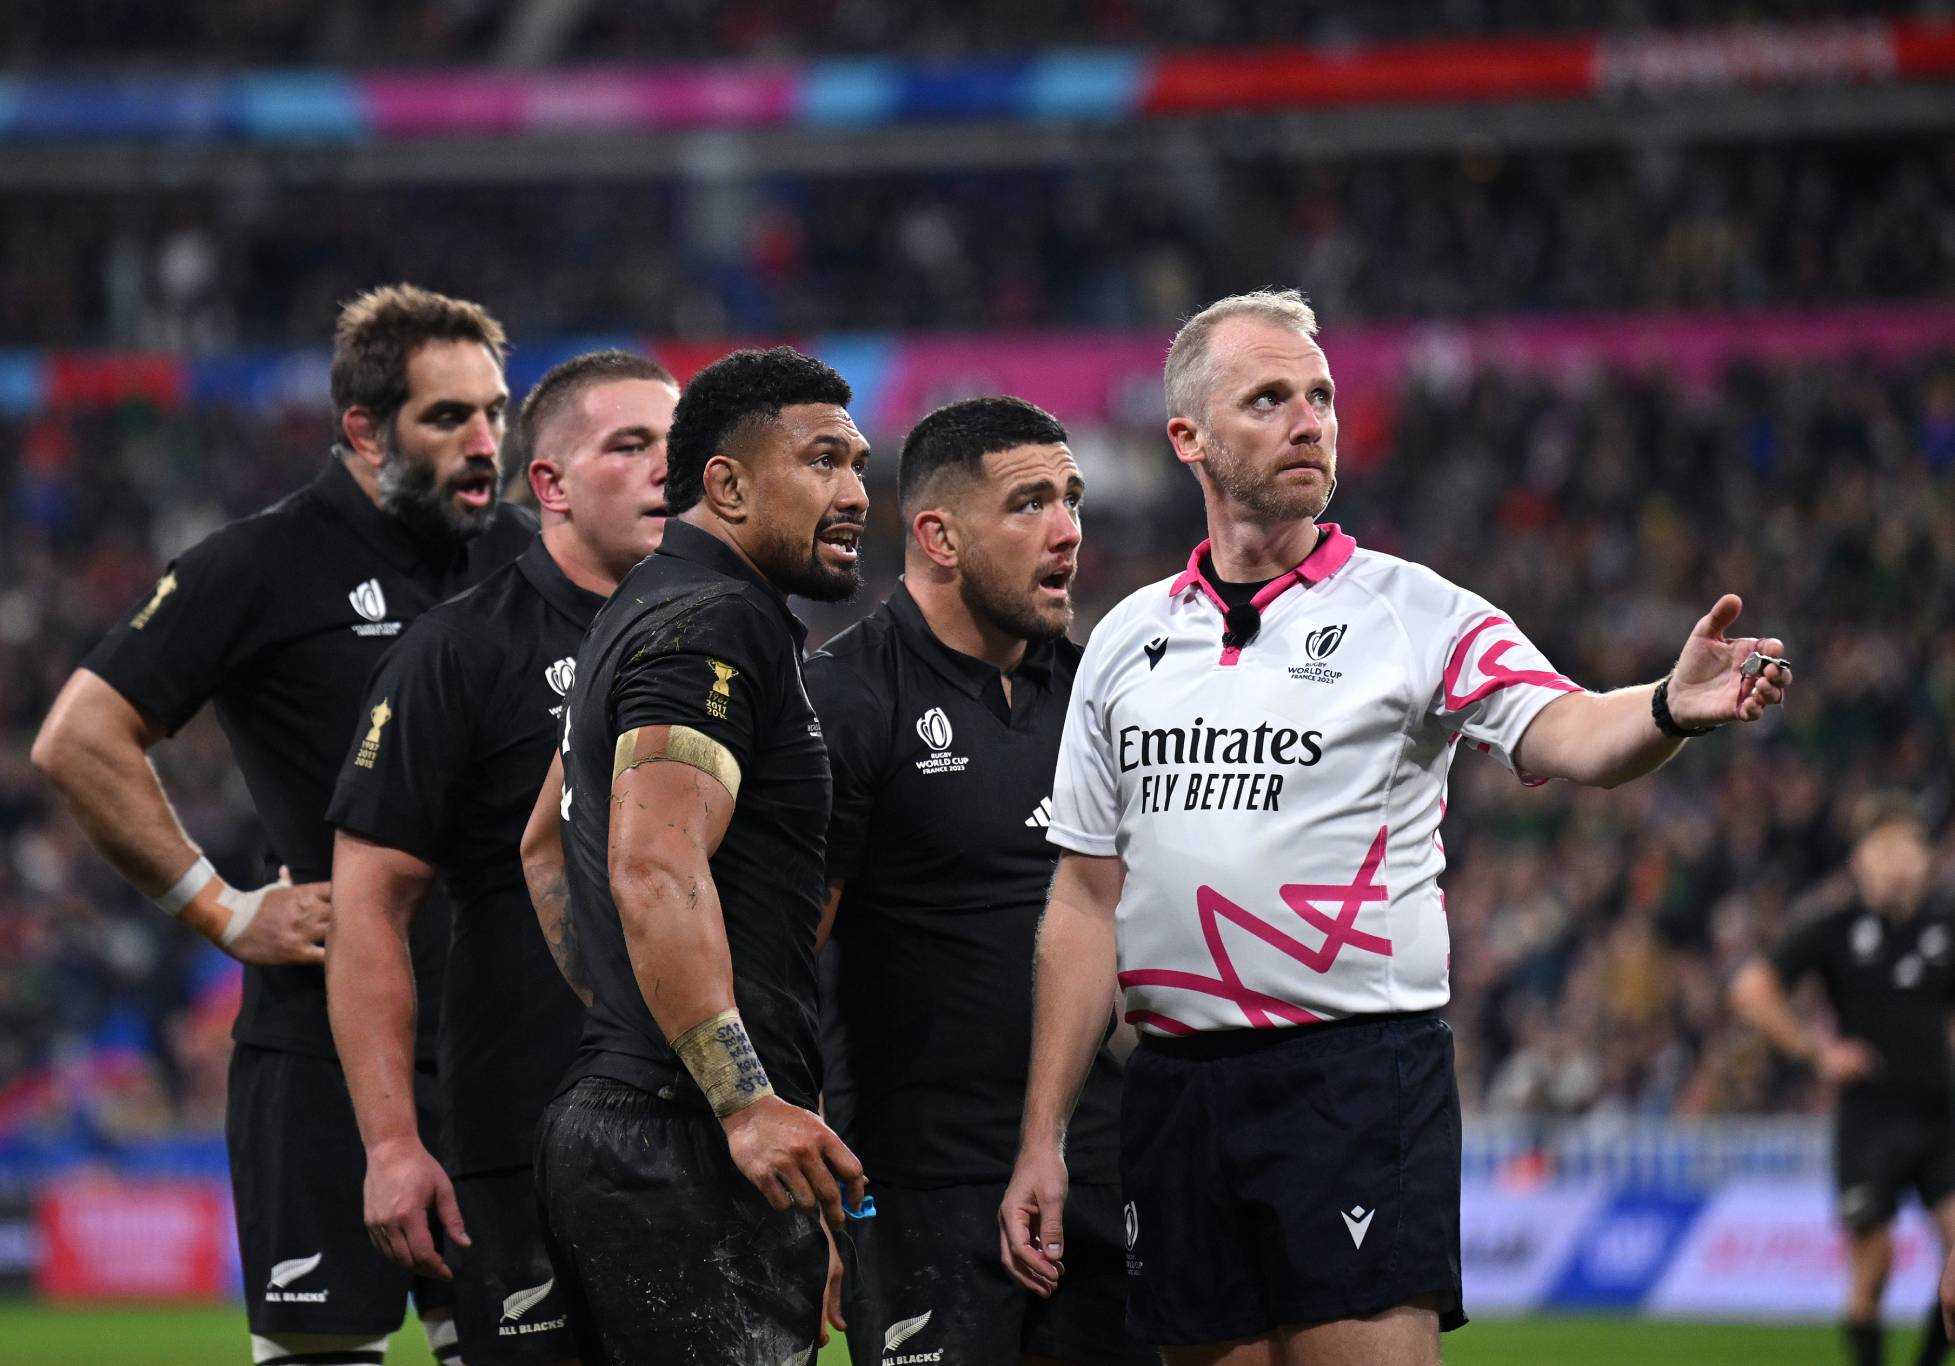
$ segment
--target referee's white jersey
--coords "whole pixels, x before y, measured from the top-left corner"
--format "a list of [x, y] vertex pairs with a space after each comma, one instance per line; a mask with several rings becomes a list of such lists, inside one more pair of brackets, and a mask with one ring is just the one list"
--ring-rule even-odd
[[1055, 781], [1050, 839], [1069, 851], [1122, 858], [1127, 874], [1117, 913], [1119, 974], [1130, 1022], [1165, 1035], [1244, 1027], [1273, 1028], [1366, 1013], [1429, 1009], [1448, 1001], [1449, 942], [1440, 877], [1445, 862], [1440, 836], [1450, 763], [1460, 740], [1513, 766], [1513, 749], [1540, 708], [1578, 687], [1558, 672], [1501, 611], [1422, 566], [1366, 550], [1333, 524], [1305, 563], [1257, 593], [1262, 632], [1242, 651], [1223, 647], [1223, 603], [1199, 570], [1205, 542], [1180, 576], [1142, 588], [1117, 606], [1091, 634], [1073, 689]]

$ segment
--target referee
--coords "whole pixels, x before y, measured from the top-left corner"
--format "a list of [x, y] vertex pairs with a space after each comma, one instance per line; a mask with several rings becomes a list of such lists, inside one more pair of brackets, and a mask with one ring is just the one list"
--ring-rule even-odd
[[[348, 302], [338, 317], [330, 376], [338, 432], [333, 454], [310, 485], [259, 513], [227, 525], [174, 560], [148, 599], [89, 654], [53, 704], [32, 756], [61, 792], [90, 841], [134, 886], [247, 965], [229, 1080], [227, 1137], [255, 1362], [376, 1363], [402, 1315], [411, 1277], [370, 1246], [359, 1218], [363, 1155], [328, 1023], [321, 964], [328, 923], [332, 835], [324, 813], [357, 716], [378, 741], [391, 717], [359, 712], [367, 678], [408, 622], [519, 554], [535, 527], [527, 513], [499, 504], [497, 456], [504, 423], [503, 330], [480, 306], [403, 285], [377, 289]], [[267, 835], [266, 873], [291, 872], [256, 888], [229, 887], [186, 837], [144, 751], [188, 722], [207, 701], [213, 703]], [[423, 917], [413, 959], [426, 991], [437, 981], [446, 938], [446, 911]], [[446, 1287], [417, 1282], [414, 1295], [438, 1354], [453, 1355]], [[426, 1011], [414, 1040], [415, 1062], [431, 1068], [436, 1017]]]
[[1789, 683], [1777, 641], [1726, 638], [1742, 604], [1727, 594], [1695, 626], [1670, 676], [1656, 684], [1591, 695], [1560, 675], [1502, 611], [1421, 567], [1371, 550], [1322, 518], [1336, 481], [1337, 393], [1309, 306], [1292, 290], [1225, 298], [1193, 317], [1173, 340], [1164, 371], [1170, 442], [1200, 485], [1210, 534], [1179, 574], [1133, 593], [1094, 629], [1075, 680], [1055, 782], [1050, 838], [1063, 849], [1037, 950], [1033, 1052], [1020, 1155], [1001, 1210], [1010, 1268], [1028, 1287], [1049, 1292], [1065, 1278], [1063, 1127], [1103, 1032], [1102, 1001], [1117, 979], [1142, 1038], [1123, 1080], [1122, 1160], [1129, 1323], [1174, 1366], [1190, 1363], [1433, 1366], [1441, 1328], [1463, 1323], [1459, 1266], [1460, 1120], [1450, 1032], [1436, 1013], [1449, 996], [1439, 825], [1452, 758], [1462, 746], [1492, 754], [1519, 774], [1611, 786], [1650, 772], [1716, 724], [1759, 719]]
[[789, 349], [736, 351], [695, 375], [675, 411], [668, 452], [668, 523], [659, 551], [628, 574], [584, 641], [564, 725], [562, 827], [577, 975], [592, 994], [580, 1053], [541, 1124], [536, 1175], [554, 1267], [567, 1295], [585, 1361], [784, 1364], [809, 1360], [820, 1332], [828, 1247], [815, 1210], [840, 1225], [844, 1196], [863, 1198], [861, 1166], [814, 1112], [819, 1092], [813, 957], [825, 898], [823, 851], [831, 796], [827, 753], [800, 675], [804, 629], [787, 607], [788, 594], [840, 601], [857, 588], [868, 448], [847, 412], [851, 389], [832, 369]]
[[1156, 1354], [1125, 1334], [1123, 1257], [1117, 1159], [1119, 1065], [1103, 1046], [1095, 1056], [1068, 1133], [1073, 1232], [1065, 1288], [1048, 1302], [1018, 1287], [1000, 1266], [997, 1209], [1015, 1156], [1029, 1053], [1033, 945], [1055, 855], [1045, 838], [1058, 745], [1080, 648], [1068, 640], [1084, 484], [1061, 424], [1046, 412], [1013, 397], [954, 402], [919, 421], [900, 453], [899, 494], [906, 531], [904, 580], [875, 614], [837, 636], [808, 663], [807, 682], [828, 742], [835, 789], [826, 856], [840, 973], [836, 1011], [854, 1105], [842, 1133], [877, 1184], [878, 1214], [843, 1241], [845, 1306], [855, 1366], [878, 1366], [886, 1354], [925, 1353], [944, 1366], [978, 1366], [1030, 1360], [1153, 1365]]
[[[366, 1224], [389, 1258], [425, 1277], [449, 1275], [429, 1229], [431, 1206], [462, 1251], [455, 1253], [456, 1326], [467, 1362], [559, 1362], [576, 1352], [540, 1233], [530, 1171], [536, 1122], [575, 1050], [584, 1011], [553, 965], [524, 888], [517, 846], [540, 780], [550, 766], [582, 634], [619, 579], [657, 546], [664, 524], [665, 443], [678, 390], [669, 372], [643, 356], [607, 350], [579, 356], [551, 369], [526, 397], [514, 432], [544, 527], [522, 556], [470, 591], [428, 612], [407, 631], [369, 684], [364, 712], [391, 714], [377, 742], [360, 735], [342, 768], [329, 818], [339, 830], [334, 861], [335, 918], [326, 956], [330, 1015], [367, 1153]], [[423, 1144], [414, 1118], [411, 1046], [416, 1004], [409, 954], [410, 928], [437, 874], [455, 910], [439, 1044], [447, 1174]]]
[[[1931, 845], [1905, 797], [1877, 797], [1861, 812], [1850, 866], [1852, 899], [1797, 926], [1769, 956], [1747, 963], [1730, 985], [1731, 1008], [1784, 1053], [1810, 1063], [1825, 1081], [1839, 1088], [1834, 1135], [1839, 1217], [1848, 1239], [1849, 1283], [1843, 1328], [1854, 1363], [1878, 1366], [1882, 1353], [1881, 1301], [1893, 1259], [1891, 1228], [1902, 1194], [1912, 1189], [1932, 1215], [1945, 1248], [1955, 1248], [1955, 1060], [1949, 1038], [1951, 1008], [1955, 1010], [1955, 919], [1929, 901]], [[1787, 991], [1809, 976], [1818, 980], [1836, 1020], [1837, 1036], [1828, 1038], [1799, 1019]], [[1935, 1366], [1947, 1356], [1948, 1342], [1938, 1304], [1930, 1310], [1917, 1366]]]

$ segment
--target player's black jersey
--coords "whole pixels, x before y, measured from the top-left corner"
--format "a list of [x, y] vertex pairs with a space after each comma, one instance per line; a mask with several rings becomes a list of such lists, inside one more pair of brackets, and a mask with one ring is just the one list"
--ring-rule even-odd
[[527, 1164], [533, 1156], [535, 1123], [575, 1053], [584, 1011], [551, 959], [521, 874], [520, 839], [554, 752], [581, 637], [604, 600], [567, 580], [538, 536], [522, 556], [470, 591], [427, 612], [406, 631], [367, 686], [366, 714], [385, 708], [389, 718], [372, 744], [361, 734], [344, 761], [328, 817], [335, 826], [418, 857], [438, 869], [454, 912], [439, 1045], [449, 1168], [456, 1176]]
[[[324, 815], [350, 738], [385, 729], [385, 722], [359, 713], [368, 677], [409, 621], [515, 557], [535, 532], [533, 515], [503, 506], [489, 529], [460, 548], [420, 544], [398, 520], [380, 511], [335, 457], [311, 484], [258, 513], [227, 525], [175, 559], [147, 599], [82, 661], [142, 712], [173, 734], [210, 700], [246, 782], [267, 839], [266, 876], [286, 864], [297, 883], [330, 879], [333, 833]], [[248, 966], [234, 1038], [262, 1047], [333, 1056], [321, 968]], [[446, 902], [423, 914], [414, 940], [416, 973], [432, 996], [447, 942]], [[437, 1011], [427, 1010], [416, 1043], [422, 1056], [432, 1057]]]
[[[1032, 970], [1037, 930], [1058, 850], [1046, 840], [1054, 770], [1080, 648], [1066, 638], [1031, 648], [1013, 674], [1009, 704], [996, 668], [938, 642], [907, 590], [900, 585], [881, 609], [833, 639], [808, 664], [808, 682], [829, 746], [835, 788], [827, 860], [828, 878], [845, 884], [836, 922], [840, 1071], [853, 1087], [846, 1138], [873, 1177], [919, 1186], [1006, 1180], [1015, 1160], [1031, 1044]], [[1068, 1165], [1075, 1181], [1117, 1181], [1120, 1066], [1103, 1046], [1090, 1072], [1068, 1131]]]
[[617, 737], [656, 724], [689, 727], [728, 749], [740, 770], [731, 823], [710, 863], [731, 956], [737, 1007], [776, 1091], [795, 1104], [813, 1107], [819, 1087], [815, 1013], [814, 944], [825, 896], [823, 850], [831, 796], [827, 755], [800, 673], [805, 630], [780, 595], [726, 544], [685, 522], [669, 521], [660, 550], [633, 569], [595, 620], [579, 657], [564, 739], [567, 817], [564, 828], [573, 935], [593, 1000], [573, 1078], [597, 1075], [701, 1107], [706, 1103], [649, 1012], [632, 970], [608, 873], [610, 794]]
[[1955, 1059], [1950, 1058], [1949, 1017], [1955, 1005], [1955, 921], [1943, 911], [1925, 908], [1898, 923], [1857, 903], [1814, 919], [1794, 930], [1771, 956], [1779, 976], [1790, 987], [1809, 972], [1819, 977], [1843, 1037], [1863, 1041], [1879, 1055], [1879, 1070], [1869, 1079], [1846, 1088], [1843, 1099], [1946, 1112], [1955, 1104]]

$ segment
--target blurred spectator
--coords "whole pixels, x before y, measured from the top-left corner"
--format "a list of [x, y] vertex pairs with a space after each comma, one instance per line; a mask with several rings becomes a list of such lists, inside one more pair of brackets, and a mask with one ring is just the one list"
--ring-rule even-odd
[[[1196, 176], [1152, 163], [1057, 170], [816, 176], [705, 184], [684, 181], [364, 187], [339, 183], [165, 191], [134, 197], [0, 190], [0, 346], [177, 346], [311, 342], [330, 322], [336, 302], [377, 280], [404, 279], [492, 302], [518, 339], [543, 333], [634, 331], [658, 336], [789, 335], [844, 330], [1172, 327], [1202, 302], [1248, 283], [1308, 281], [1322, 315], [1351, 321], [1527, 313], [1817, 305], [1950, 295], [1955, 289], [1955, 140], [1895, 138], [1644, 151], [1618, 149], [1274, 163], [1232, 156], [1222, 130]], [[1931, 459], [1955, 461], [1955, 388], [1928, 396]]]

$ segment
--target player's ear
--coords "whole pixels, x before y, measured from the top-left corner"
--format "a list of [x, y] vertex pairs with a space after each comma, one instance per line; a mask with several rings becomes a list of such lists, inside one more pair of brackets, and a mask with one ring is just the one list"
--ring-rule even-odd
[[528, 482], [539, 508], [553, 513], [570, 514], [570, 502], [565, 484], [565, 472], [551, 460], [538, 457], [529, 463], [527, 471]]
[[924, 509], [916, 514], [911, 525], [912, 536], [921, 553], [934, 564], [945, 569], [954, 569], [958, 567], [961, 530], [954, 514], [942, 508], [934, 507]]
[[752, 492], [752, 474], [738, 457], [721, 452], [709, 458], [702, 473], [702, 499], [721, 520], [734, 523], [745, 521], [749, 514], [749, 503]]
[[344, 410], [340, 417], [342, 444], [372, 468], [379, 469], [385, 460], [385, 440], [384, 427], [371, 410], [362, 405], [353, 405]]

